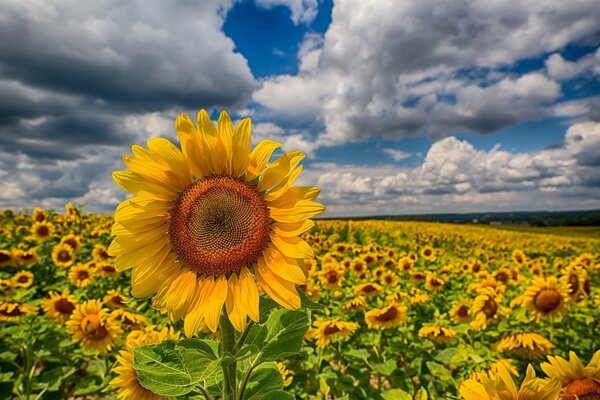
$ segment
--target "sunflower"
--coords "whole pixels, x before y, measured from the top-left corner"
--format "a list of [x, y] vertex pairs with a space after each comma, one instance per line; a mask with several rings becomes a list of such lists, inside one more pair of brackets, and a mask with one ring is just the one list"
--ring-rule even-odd
[[519, 266], [521, 266], [525, 264], [528, 260], [528, 259], [525, 253], [521, 250], [517, 250], [519, 249], [513, 251], [512, 256], [513, 261]]
[[427, 275], [425, 272], [419, 271], [410, 271], [410, 278], [413, 282], [418, 283], [425, 282]]
[[22, 266], [28, 266], [33, 264], [38, 261], [38, 257], [37, 253], [35, 249], [30, 249], [28, 250], [16, 250], [13, 254], [18, 264]]
[[106, 261], [110, 258], [104, 245], [100, 244], [96, 244], [93, 249], [92, 252], [92, 256], [95, 260], [99, 262]]
[[436, 277], [434, 274], [428, 274], [426, 281], [425, 288], [430, 291], [434, 291], [438, 292], [443, 290], [446, 282], [444, 279]]
[[353, 290], [359, 295], [363, 296], [368, 297], [379, 294], [383, 292], [383, 288], [379, 285], [375, 283], [366, 283], [362, 284], [353, 286]]
[[433, 248], [429, 246], [426, 246], [421, 250], [420, 254], [424, 259], [429, 261], [432, 262], [436, 260], [436, 256], [435, 252]]
[[347, 301], [343, 306], [343, 310], [346, 311], [359, 311], [365, 308], [367, 303], [366, 302], [365, 298], [363, 296], [359, 295]]
[[528, 357], [535, 356], [540, 356], [548, 354], [554, 346], [550, 341], [538, 334], [529, 332], [512, 335], [509, 335], [496, 342], [493, 347], [496, 351]]
[[60, 244], [65, 244], [71, 247], [72, 248], [74, 253], [77, 253], [81, 248], [81, 240], [79, 236], [73, 234], [69, 234], [61, 238]]
[[314, 332], [314, 338], [317, 339], [317, 348], [323, 348], [329, 345], [333, 341], [347, 337], [353, 334], [358, 328], [358, 324], [351, 322], [347, 322], [336, 318], [336, 319], [316, 321], [315, 325], [317, 329]]
[[569, 360], [556, 356], [549, 356], [547, 362], [541, 364], [541, 368], [548, 377], [554, 379], [558, 379], [562, 388], [560, 398], [566, 400], [594, 400], [600, 398], [600, 351], [596, 351], [589, 363], [585, 366], [577, 355], [573, 352], [569, 352]]
[[565, 305], [570, 299], [569, 295], [570, 291], [569, 283], [563, 281], [559, 281], [555, 276], [548, 278], [535, 278], [532, 286], [526, 290], [523, 296], [523, 304], [532, 312], [532, 318], [539, 323], [543, 318], [556, 316], [565, 313]]
[[31, 286], [32, 285], [34, 280], [34, 276], [31, 272], [24, 270], [17, 272], [12, 278], [13, 287], [27, 288]]
[[153, 328], [148, 328], [143, 331], [134, 331], [129, 334], [126, 341], [126, 348], [121, 350], [117, 358], [118, 365], [112, 370], [118, 375], [110, 381], [110, 385], [117, 390], [117, 398], [121, 400], [136, 400], [140, 399], [153, 400], [164, 400], [172, 398], [157, 395], [143, 387], [139, 381], [133, 363], [133, 348], [147, 345], [158, 344], [167, 339], [179, 339], [179, 334], [174, 332], [172, 328], [164, 328], [158, 331]]
[[62, 243], [64, 244], [59, 244], [55, 246], [52, 252], [52, 260], [57, 266], [65, 268], [70, 266], [74, 263], [75, 255], [73, 248], [69, 245]]
[[264, 291], [280, 305], [293, 310], [301, 305], [295, 285], [306, 283], [307, 275], [303, 259], [315, 257], [310, 246], [298, 236], [315, 226], [309, 218], [324, 212], [324, 206], [314, 201], [320, 190], [314, 187], [292, 187], [303, 168], [298, 165], [305, 155], [297, 150], [286, 153], [267, 167], [268, 160], [280, 144], [269, 140], [263, 140], [251, 151], [251, 120], [243, 119], [235, 129], [226, 111], [221, 114], [215, 128], [206, 111], [200, 110], [196, 127], [188, 115], [180, 115], [175, 123], [182, 151], [166, 139], [156, 138], [148, 141], [148, 148], [132, 146], [133, 156], [124, 156], [123, 160], [129, 170], [112, 173], [116, 183], [136, 196], [122, 202], [117, 208], [112, 233], [116, 236], [108, 250], [109, 255], [116, 257], [117, 270], [133, 269], [132, 290], [135, 297], [144, 297], [156, 294], [154, 304], [172, 317], [185, 318], [185, 335], [192, 336], [204, 319], [211, 331], [215, 332], [224, 304], [231, 323], [239, 332], [245, 329], [247, 317], [259, 321], [259, 294], [253, 273]]
[[78, 305], [77, 305], [70, 318], [66, 323], [67, 330], [71, 334], [74, 341], [81, 342], [81, 346], [84, 350], [93, 349], [103, 353], [110, 351], [113, 345], [114, 341], [120, 337], [122, 330], [117, 323], [109, 319], [107, 310], [103, 309], [99, 300], [90, 300]]
[[34, 239], [39, 242], [43, 242], [51, 238], [53, 233], [53, 224], [46, 222], [37, 222], [32, 225], [31, 230], [31, 234]]
[[94, 276], [94, 272], [88, 265], [84, 264], [78, 264], [70, 268], [68, 275], [69, 280], [76, 286], [82, 288], [87, 287], [92, 281]]
[[122, 327], [131, 330], [135, 330], [145, 326], [147, 322], [146, 318], [142, 315], [120, 309], [115, 309], [110, 315], [109, 319], [113, 321], [117, 321]]
[[343, 272], [341, 272], [337, 266], [327, 266], [319, 272], [319, 279], [322, 285], [326, 288], [330, 290], [336, 289], [341, 287], [344, 280], [344, 276]]
[[47, 220], [47, 215], [45, 211], [39, 208], [35, 208], [32, 214], [32, 220], [34, 223], [39, 222], [37, 223], [42, 222]]
[[475, 380], [479, 382], [483, 382], [489, 379], [494, 379], [501, 365], [509, 372], [512, 377], [516, 378], [519, 376], [519, 372], [517, 368], [514, 364], [513, 360], [504, 358], [498, 358], [489, 364], [486, 369], [474, 372], [471, 374], [469, 379]]
[[390, 271], [386, 271], [379, 277], [379, 281], [386, 286], [390, 287], [391, 286], [395, 286], [398, 282], [398, 278], [394, 272]]
[[13, 259], [13, 252], [9, 250], [0, 250], [0, 267], [1, 267], [7, 266], [13, 264], [14, 260]]
[[365, 313], [365, 320], [369, 329], [386, 329], [395, 327], [401, 325], [406, 319], [407, 308], [405, 305], [393, 303], [386, 307], [379, 309], [374, 309]]
[[472, 327], [479, 330], [486, 329], [488, 321], [494, 319], [498, 318], [500, 296], [496, 291], [488, 287], [479, 289], [477, 298], [476, 296], [471, 307], [471, 311], [474, 316], [474, 320], [470, 323]]
[[97, 262], [99, 263], [95, 263], [95, 271], [99, 273], [100, 275], [106, 277], [111, 276], [117, 276], [119, 273], [116, 268], [112, 263], [106, 262]]
[[111, 288], [103, 298], [103, 303], [109, 307], [110, 308], [119, 308], [123, 306], [125, 302], [125, 298], [122, 294], [117, 291]]
[[433, 341], [433, 342], [445, 344], [450, 342], [456, 335], [456, 332], [452, 328], [434, 325], [430, 326], [423, 326], [418, 332], [418, 336], [423, 338], [427, 338]]
[[460, 303], [455, 304], [449, 312], [450, 317], [458, 324], [463, 323], [469, 322], [471, 320], [471, 316], [469, 315], [470, 309], [470, 303], [468, 300], [464, 300], [459, 302]]
[[75, 296], [71, 295], [68, 290], [64, 290], [61, 295], [55, 292], [49, 292], [49, 298], [42, 300], [42, 306], [48, 317], [53, 320], [63, 323], [69, 320], [69, 319], [78, 304]]
[[0, 301], [0, 321], [7, 321], [12, 322], [20, 320], [23, 316], [37, 312], [37, 307], [27, 303], [16, 303], [6, 302]]
[[409, 272], [413, 266], [413, 262], [407, 257], [401, 257], [397, 265], [397, 269], [401, 272]]
[[504, 365], [499, 364], [496, 373], [493, 377], [483, 378], [481, 382], [474, 379], [469, 379], [463, 382], [460, 387], [459, 392], [463, 399], [468, 400], [553, 400], [557, 399], [560, 391], [560, 381], [556, 379], [547, 382], [543, 382], [536, 378], [535, 369], [530, 365], [528, 365], [525, 378], [518, 389], [510, 373]]

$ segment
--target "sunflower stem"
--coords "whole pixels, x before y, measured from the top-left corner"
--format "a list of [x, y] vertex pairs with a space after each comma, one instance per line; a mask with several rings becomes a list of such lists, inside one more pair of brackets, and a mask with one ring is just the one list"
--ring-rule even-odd
[[[237, 386], [236, 382], [237, 372], [237, 362], [233, 361], [226, 366], [222, 366], [224, 376], [223, 395], [223, 400], [235, 400], [237, 396]], [[225, 311], [221, 316], [220, 320], [221, 342], [223, 351], [223, 355], [229, 353], [233, 356], [234, 348], [236, 344], [234, 329]]]

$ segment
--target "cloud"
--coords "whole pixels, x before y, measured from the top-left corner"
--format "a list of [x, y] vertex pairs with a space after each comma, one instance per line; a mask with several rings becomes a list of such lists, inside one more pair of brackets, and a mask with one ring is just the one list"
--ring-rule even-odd
[[521, 75], [510, 73], [508, 68], [519, 60], [559, 50], [568, 44], [594, 39], [600, 19], [600, 9], [590, 0], [569, 4], [558, 1], [529, 1], [516, 3], [507, 1], [483, 2], [458, 1], [441, 3], [433, 0], [399, 3], [393, 0], [380, 1], [340, 1], [335, 3], [330, 27], [323, 37], [308, 34], [299, 51], [299, 74], [273, 76], [263, 81], [261, 88], [253, 95], [253, 99], [279, 115], [309, 121], [317, 119], [325, 126], [317, 144], [330, 146], [374, 136], [397, 137], [427, 133], [436, 138], [463, 131], [491, 133], [525, 119], [539, 118], [547, 113], [546, 108], [561, 96], [560, 85], [542, 69]]
[[472, 211], [595, 208], [600, 207], [600, 180], [597, 173], [597, 167], [600, 163], [600, 123], [586, 122], [571, 125], [566, 132], [563, 146], [530, 153], [511, 152], [503, 150], [498, 146], [486, 151], [477, 149], [469, 142], [450, 136], [433, 143], [420, 165], [410, 168], [403, 168], [392, 165], [366, 166], [329, 164], [313, 164], [306, 172], [303, 183], [322, 187], [322, 199], [328, 207], [328, 216], [380, 214], [426, 213], [444, 211], [468, 212]]
[[257, 0], [256, 4], [261, 7], [268, 9], [277, 6], [284, 6], [289, 8], [291, 13], [290, 17], [294, 24], [308, 24], [314, 20], [318, 13], [318, 0]]
[[396, 161], [400, 161], [408, 158], [412, 156], [411, 155], [410, 153], [395, 149], [387, 148], [382, 150], [384, 151], [383, 152], [390, 156], [390, 157]]
[[600, 48], [594, 53], [589, 54], [573, 62], [565, 60], [559, 53], [552, 54], [546, 61], [546, 69], [551, 77], [559, 80], [563, 80], [572, 78], [586, 74], [600, 75]]

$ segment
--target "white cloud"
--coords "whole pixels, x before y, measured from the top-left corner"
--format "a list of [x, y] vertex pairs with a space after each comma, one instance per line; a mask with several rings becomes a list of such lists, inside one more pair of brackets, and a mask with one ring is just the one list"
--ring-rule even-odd
[[560, 54], [556, 53], [552, 54], [546, 61], [546, 68], [550, 76], [556, 79], [561, 80], [569, 79], [584, 74], [591, 73], [595, 75], [600, 75], [600, 48], [594, 53], [589, 54], [573, 62], [565, 60]]
[[293, 22], [297, 25], [301, 23], [308, 24], [314, 20], [318, 13], [318, 0], [256, 0], [257, 5], [264, 8], [271, 8], [275, 6], [285, 6], [289, 8], [291, 12], [290, 16]]
[[412, 135], [425, 131], [437, 137], [463, 131], [489, 133], [524, 120], [543, 116], [548, 106], [560, 96], [560, 86], [542, 71], [516, 76], [506, 72], [506, 68], [521, 59], [559, 50], [568, 44], [594, 35], [600, 23], [600, 11], [593, 0], [585, 0], [574, 3], [530, 0], [516, 3], [505, 0], [489, 2], [440, 2], [433, 0], [402, 2], [393, 0], [361, 1], [342, 0], [335, 3], [330, 27], [322, 39], [315, 35], [307, 36], [299, 51], [299, 72], [298, 76], [281, 75], [268, 78], [253, 96], [254, 100], [283, 116], [310, 121], [320, 121], [324, 126], [324, 132], [318, 141], [318, 145], [333, 145], [374, 136], [394, 137]]
[[396, 161], [400, 161], [408, 158], [412, 156], [411, 155], [410, 153], [395, 149], [387, 148], [382, 150], [384, 151], [383, 152], [390, 156], [390, 157]]

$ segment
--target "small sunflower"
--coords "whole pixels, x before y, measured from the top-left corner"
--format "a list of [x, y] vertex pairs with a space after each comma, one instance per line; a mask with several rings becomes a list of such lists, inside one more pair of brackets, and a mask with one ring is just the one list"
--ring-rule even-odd
[[92, 281], [94, 277], [94, 271], [86, 264], [78, 264], [72, 267], [71, 267], [69, 272], [68, 277], [71, 283], [78, 287], [83, 288], [89, 285]]
[[329, 290], [333, 290], [341, 287], [344, 280], [344, 273], [336, 266], [328, 266], [319, 272], [319, 279], [322, 285]]
[[43, 222], [47, 220], [47, 213], [43, 210], [39, 208], [35, 208], [32, 215], [32, 220], [34, 223], [38, 222]]
[[528, 259], [525, 253], [521, 250], [518, 249], [513, 251], [512, 256], [513, 261], [519, 266], [521, 266], [525, 264], [528, 260]]
[[429, 246], [427, 246], [423, 248], [420, 253], [421, 257], [428, 261], [432, 262], [436, 260], [436, 256], [435, 252], [433, 248]]
[[433, 274], [428, 274], [426, 281], [425, 288], [430, 291], [433, 291], [438, 292], [443, 291], [446, 281], [442, 278], [437, 277]]
[[570, 291], [569, 284], [563, 281], [559, 281], [556, 277], [551, 277], [547, 278], [534, 278], [533, 285], [524, 292], [523, 302], [524, 306], [528, 308], [532, 314], [532, 318], [539, 323], [543, 318], [552, 317], [562, 314], [566, 311], [565, 304], [570, 301], [569, 295]]
[[31, 272], [24, 270], [17, 272], [12, 278], [13, 287], [27, 288], [31, 286], [32, 285], [34, 280], [34, 276]]
[[0, 321], [5, 321], [14, 322], [20, 320], [24, 315], [32, 314], [37, 312], [37, 307], [27, 303], [18, 303], [6, 302], [0, 301]]
[[13, 254], [18, 264], [22, 266], [28, 266], [34, 264], [38, 261], [38, 257], [37, 253], [35, 249], [30, 249], [28, 250], [16, 250]]
[[445, 344], [450, 342], [456, 336], [456, 332], [452, 328], [435, 325], [421, 327], [418, 332], [418, 336], [423, 338], [427, 338], [433, 341], [433, 342]]
[[478, 295], [474, 300], [471, 308], [471, 312], [474, 316], [471, 326], [476, 329], [481, 330], [486, 329], [489, 320], [498, 319], [498, 312], [500, 308], [499, 304], [500, 298], [499, 294], [493, 289], [487, 287], [479, 290]]
[[450, 317], [458, 324], [469, 322], [471, 320], [470, 311], [470, 302], [467, 300], [463, 300], [453, 306], [449, 313]]
[[118, 275], [119, 273], [116, 268], [112, 263], [108, 262], [99, 262], [95, 264], [95, 271], [99, 273], [101, 276], [108, 277], [113, 277]]
[[69, 234], [61, 238], [60, 244], [65, 244], [71, 247], [72, 248], [74, 253], [76, 253], [82, 248], [81, 239], [79, 236], [73, 234]]
[[591, 400], [600, 399], [600, 351], [596, 351], [589, 363], [585, 366], [575, 352], [569, 352], [569, 360], [556, 356], [549, 356], [547, 362], [541, 364], [541, 368], [548, 377], [559, 380], [561, 388], [561, 399], [566, 400]]
[[115, 309], [110, 315], [109, 320], [118, 322], [123, 328], [130, 330], [135, 330], [139, 329], [147, 324], [146, 318], [142, 315], [120, 309]]
[[104, 245], [100, 244], [96, 244], [93, 249], [92, 252], [92, 257], [98, 262], [100, 262], [107, 261], [110, 257]]
[[481, 382], [473, 379], [469, 379], [463, 382], [460, 387], [459, 392], [462, 398], [466, 400], [557, 400], [560, 390], [560, 383], [557, 379], [546, 382], [543, 382], [537, 379], [534, 368], [530, 365], [528, 365], [525, 378], [518, 389], [511, 375], [504, 365], [498, 365], [497, 372], [493, 377], [483, 378]]
[[196, 126], [188, 115], [179, 115], [175, 125], [181, 144], [181, 150], [167, 139], [157, 138], [148, 141], [148, 148], [132, 146], [133, 156], [126, 155], [123, 159], [129, 170], [112, 173], [116, 183], [134, 196], [118, 205], [112, 232], [115, 237], [108, 250], [109, 255], [116, 256], [115, 264], [119, 271], [132, 268], [132, 290], [135, 297], [154, 296], [154, 304], [172, 317], [184, 318], [185, 335], [192, 336], [204, 320], [212, 332], [216, 331], [223, 305], [235, 330], [244, 331], [248, 315], [254, 322], [259, 320], [259, 294], [254, 276], [266, 294], [282, 306], [292, 309], [301, 307], [296, 285], [306, 283], [307, 275], [303, 259], [315, 257], [311, 247], [298, 236], [315, 226], [310, 218], [323, 212], [325, 207], [314, 201], [320, 190], [314, 187], [292, 187], [303, 169], [299, 164], [305, 155], [297, 150], [285, 153], [269, 166], [270, 157], [281, 144], [268, 140], [261, 141], [251, 152], [251, 120], [245, 118], [235, 128], [226, 112], [221, 113], [215, 128], [206, 111], [200, 110]]
[[107, 309], [103, 309], [99, 300], [89, 300], [84, 303], [77, 305], [70, 318], [66, 323], [67, 329], [74, 341], [81, 342], [81, 347], [85, 350], [94, 349], [102, 353], [110, 351], [113, 345], [114, 341], [120, 337], [122, 331], [117, 322], [110, 320]]
[[55, 246], [52, 252], [52, 259], [55, 264], [60, 267], [66, 268], [72, 265], [75, 259], [75, 252], [71, 246], [63, 243], [64, 244], [59, 244]]
[[139, 381], [137, 375], [133, 362], [133, 349], [142, 346], [162, 343], [165, 339], [179, 339], [179, 334], [174, 332], [172, 328], [164, 328], [159, 331], [150, 327], [143, 331], [133, 331], [127, 337], [126, 344], [126, 348], [122, 349], [117, 357], [118, 365], [112, 370], [118, 375], [110, 381], [110, 385], [117, 390], [117, 399], [122, 400], [136, 400], [140, 399], [149, 400], [165, 400], [173, 398], [157, 395], [143, 387]]
[[51, 238], [53, 233], [53, 224], [46, 222], [37, 222], [32, 225], [31, 230], [31, 235], [35, 240], [39, 242], [43, 242]]
[[469, 379], [475, 380], [479, 382], [483, 382], [489, 379], [493, 380], [497, 374], [499, 367], [502, 366], [509, 372], [512, 377], [517, 378], [519, 374], [518, 368], [514, 364], [513, 360], [504, 358], [499, 358], [490, 363], [485, 369], [474, 372], [471, 374]]
[[119, 308], [124, 306], [126, 298], [120, 293], [117, 291], [111, 288], [103, 298], [103, 303], [109, 307], [110, 308]]
[[394, 272], [390, 271], [386, 271], [379, 277], [379, 281], [384, 285], [388, 287], [393, 286], [395, 286], [398, 282], [398, 278]]
[[358, 324], [351, 322], [347, 322], [336, 318], [336, 319], [316, 321], [315, 325], [317, 329], [314, 332], [314, 338], [317, 339], [317, 347], [322, 348], [326, 347], [333, 341], [347, 337], [353, 334], [358, 328]]
[[401, 257], [397, 265], [397, 269], [401, 272], [405, 272], [404, 273], [408, 272], [412, 269], [413, 263], [408, 257]]
[[540, 356], [548, 354], [554, 346], [551, 342], [537, 333], [526, 332], [513, 335], [506, 336], [495, 343], [493, 347], [496, 351], [528, 357], [535, 356]]
[[401, 325], [406, 319], [407, 308], [405, 305], [393, 303], [386, 307], [379, 309], [374, 309], [365, 313], [365, 320], [369, 329], [389, 329]]
[[358, 295], [362, 295], [363, 296], [368, 297], [379, 294], [383, 292], [383, 287], [375, 283], [363, 283], [365, 284], [356, 285], [352, 288]]
[[49, 292], [49, 298], [43, 300], [42, 306], [48, 317], [53, 320], [63, 323], [69, 320], [69, 319], [77, 305], [77, 300], [67, 289], [60, 294], [53, 292]]
[[360, 295], [357, 296], [347, 301], [343, 306], [343, 310], [346, 311], [359, 311], [365, 308], [367, 303], [364, 297]]

